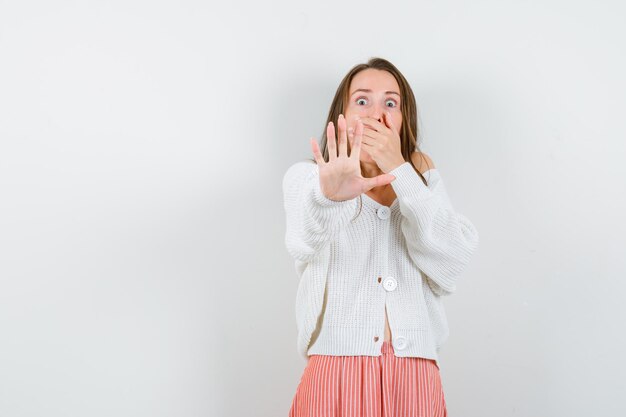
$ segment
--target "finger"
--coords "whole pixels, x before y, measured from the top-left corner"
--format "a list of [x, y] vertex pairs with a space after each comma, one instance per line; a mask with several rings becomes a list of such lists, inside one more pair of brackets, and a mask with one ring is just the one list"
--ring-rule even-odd
[[346, 125], [346, 121], [343, 115], [344, 114], [340, 114], [338, 118], [338, 138], [339, 136], [338, 145], [339, 151], [338, 156], [347, 156], [347, 140]]
[[397, 130], [390, 114], [387, 110], [385, 113], [385, 121], [387, 126], [391, 129], [393, 133], [399, 135], [398, 131]]
[[385, 125], [376, 119], [367, 117], [366, 118], [362, 118], [363, 121], [365, 126], [370, 128], [373, 130], [380, 131], [387, 128]]
[[354, 148], [354, 129], [353, 127], [349, 127], [347, 131], [349, 144], [350, 146], [349, 145], [350, 152], [352, 152]]
[[380, 133], [387, 134], [392, 133], [392, 130], [388, 127], [386, 122], [385, 119], [386, 118], [385, 113], [389, 114], [386, 112], [382, 114], [381, 118], [382, 122], [376, 119], [371, 118], [367, 118], [367, 121], [366, 126], [367, 126], [371, 129], [376, 131]]
[[377, 132], [370, 129], [365, 129], [363, 135], [363, 140], [367, 143], [372, 145], [376, 144], [385, 143], [380, 141], [384, 140], [385, 136]]
[[379, 132], [368, 127], [364, 127], [364, 130], [363, 135], [369, 137], [371, 137], [373, 139], [381, 139], [387, 136]]
[[375, 187], [386, 185], [390, 183], [394, 180], [395, 180], [395, 176], [391, 174], [385, 173], [387, 174], [382, 174], [375, 177], [370, 178], [366, 178], [366, 184], [367, 188], [365, 192]]
[[325, 164], [325, 162], [321, 153], [318, 143], [316, 139], [312, 137], [310, 140], [311, 145], [313, 154], [318, 166], [321, 165]]
[[361, 148], [363, 132], [363, 123], [359, 120], [357, 120], [356, 125], [356, 130], [354, 134], [354, 138], [351, 145], [352, 147], [350, 157], [355, 157], [353, 158], [359, 159], [360, 152]]
[[378, 147], [376, 141], [371, 139], [371, 138], [364, 135], [362, 135], [361, 142], [361, 149], [366, 149], [371, 156], [372, 151], [379, 148]]
[[354, 140], [356, 132], [356, 128], [359, 120], [360, 120], [360, 116], [356, 115], [352, 118], [354, 122], [350, 123], [349, 123], [347, 118], [346, 122], [349, 127], [348, 130], [348, 138], [350, 142], [351, 148], [354, 144]]
[[330, 121], [327, 126], [327, 133], [326, 131], [327, 139], [327, 145], [329, 153], [329, 162], [335, 160], [337, 157], [337, 153], [335, 135], [335, 130], [334, 125], [332, 121]]

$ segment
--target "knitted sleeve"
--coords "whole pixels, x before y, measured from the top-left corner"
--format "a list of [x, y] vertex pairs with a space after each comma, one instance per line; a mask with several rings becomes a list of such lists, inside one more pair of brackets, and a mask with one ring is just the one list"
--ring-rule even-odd
[[426, 175], [428, 186], [425, 185], [410, 163], [406, 162], [389, 172], [396, 177], [391, 183], [397, 196], [402, 216], [401, 229], [405, 238], [410, 258], [426, 276], [428, 285], [437, 295], [449, 295], [455, 291], [457, 278], [468, 264], [472, 255], [478, 246], [479, 238], [478, 232], [469, 219], [455, 211], [446, 192], [444, 183], [437, 169], [430, 170], [430, 175]]
[[307, 262], [320, 253], [342, 227], [347, 224], [356, 213], [357, 204], [356, 199], [341, 201], [335, 201], [327, 198], [321, 191], [319, 177], [319, 168], [316, 163], [309, 161], [299, 161], [289, 167], [283, 177], [282, 185], [286, 218], [285, 244], [290, 255], [297, 260]]

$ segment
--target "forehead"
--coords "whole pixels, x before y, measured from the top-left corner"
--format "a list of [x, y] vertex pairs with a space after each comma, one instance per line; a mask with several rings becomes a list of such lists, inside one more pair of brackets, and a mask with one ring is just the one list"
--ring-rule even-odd
[[390, 73], [384, 70], [373, 69], [369, 68], [358, 73], [352, 79], [350, 86], [350, 94], [357, 89], [370, 89], [375, 92], [380, 91], [394, 91], [399, 93], [399, 86], [394, 76]]

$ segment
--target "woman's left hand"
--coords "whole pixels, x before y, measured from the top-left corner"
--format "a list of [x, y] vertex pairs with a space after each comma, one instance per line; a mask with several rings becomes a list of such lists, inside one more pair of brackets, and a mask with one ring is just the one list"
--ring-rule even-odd
[[373, 118], [363, 117], [360, 118], [364, 125], [364, 130], [362, 140], [362, 149], [366, 150], [379, 167], [384, 173], [388, 173], [400, 165], [405, 162], [401, 152], [401, 141], [399, 133], [393, 123], [389, 115], [386, 111], [383, 115], [384, 124]]

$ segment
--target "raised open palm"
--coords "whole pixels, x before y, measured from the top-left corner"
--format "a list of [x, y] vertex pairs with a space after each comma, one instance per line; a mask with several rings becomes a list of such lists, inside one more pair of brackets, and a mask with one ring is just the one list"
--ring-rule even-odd
[[343, 201], [352, 199], [375, 187], [388, 184], [396, 178], [392, 175], [386, 173], [370, 178], [366, 178], [361, 175], [360, 160], [360, 154], [363, 131], [363, 123], [358, 119], [354, 138], [351, 144], [351, 152], [349, 157], [347, 153], [347, 144], [346, 121], [341, 113], [337, 120], [338, 130], [338, 140], [336, 140], [335, 130], [332, 120], [327, 127], [327, 143], [329, 155], [329, 161], [325, 162], [315, 138], [311, 138], [312, 151], [319, 168], [320, 186], [322, 193], [328, 198], [335, 201]]

